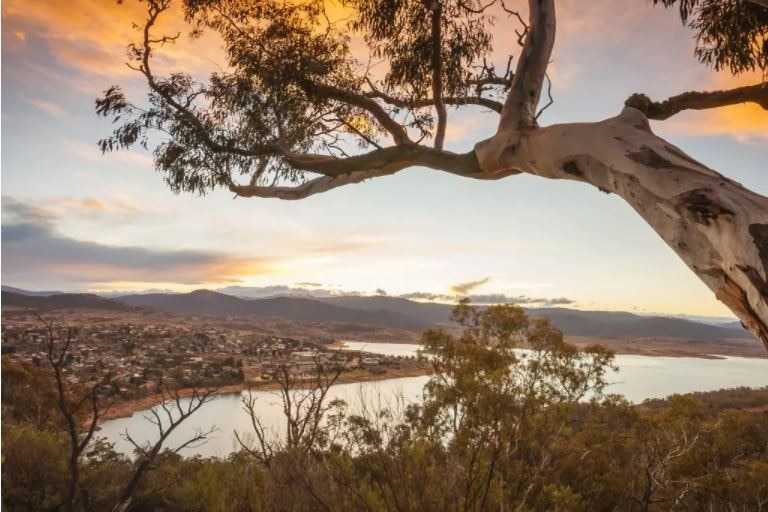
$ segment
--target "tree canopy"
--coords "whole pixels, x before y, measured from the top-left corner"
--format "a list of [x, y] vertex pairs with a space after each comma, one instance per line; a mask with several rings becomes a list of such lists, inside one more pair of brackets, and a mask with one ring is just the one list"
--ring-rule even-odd
[[667, 7], [677, 6], [683, 23], [695, 31], [697, 44], [695, 54], [699, 61], [717, 70], [728, 69], [734, 74], [759, 70], [764, 73], [768, 68], [768, 4], [765, 0], [751, 1], [697, 0], [653, 0], [653, 4], [661, 4]]

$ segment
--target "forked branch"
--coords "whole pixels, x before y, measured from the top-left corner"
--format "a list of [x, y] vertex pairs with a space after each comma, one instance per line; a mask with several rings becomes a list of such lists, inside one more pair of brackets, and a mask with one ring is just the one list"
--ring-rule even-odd
[[[134, 448], [138, 456], [134, 470], [128, 482], [122, 490], [117, 502], [113, 508], [113, 512], [123, 512], [128, 509], [138, 488], [148, 472], [152, 469], [158, 457], [164, 448], [170, 435], [193, 414], [216, 396], [217, 388], [209, 388], [202, 390], [194, 389], [189, 397], [183, 398], [177, 389], [171, 392], [162, 392], [157, 396], [161, 401], [159, 405], [150, 410], [151, 416], [147, 416], [148, 421], [156, 426], [159, 438], [153, 443], [142, 444], [133, 439], [127, 431], [122, 435]], [[215, 426], [206, 431], [199, 429], [188, 439], [173, 449], [171, 453], [177, 453], [185, 448], [194, 448], [206, 443], [212, 433], [217, 430]]]
[[[74, 396], [73, 389], [69, 389], [64, 374], [75, 338], [75, 333], [71, 328], [67, 329], [65, 338], [61, 339], [53, 322], [44, 320], [39, 314], [35, 313], [36, 318], [43, 324], [45, 331], [45, 344], [47, 360], [52, 369], [56, 387], [58, 409], [64, 421], [64, 428], [69, 440], [69, 475], [68, 492], [64, 508], [71, 512], [90, 508], [89, 496], [81, 481], [80, 468], [80, 459], [93, 438], [99, 422], [113, 404], [102, 407], [99, 400], [98, 389], [101, 382], [97, 380], [90, 387], [83, 391], [78, 400]], [[90, 411], [84, 413], [83, 408], [88, 403]], [[82, 428], [81, 421], [87, 417], [85, 428]]]

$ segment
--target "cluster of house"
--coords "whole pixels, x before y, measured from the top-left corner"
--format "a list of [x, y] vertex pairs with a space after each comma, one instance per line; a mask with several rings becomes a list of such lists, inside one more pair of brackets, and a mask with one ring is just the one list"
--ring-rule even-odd
[[[344, 369], [365, 368], [374, 370], [390, 362], [364, 354], [342, 353], [327, 347], [325, 343], [270, 336], [259, 336], [231, 331], [218, 327], [195, 328], [185, 325], [137, 325], [117, 324], [83, 326], [71, 334], [70, 348], [65, 359], [65, 375], [70, 382], [101, 382], [99, 393], [129, 398], [150, 394], [162, 387], [217, 386], [249, 381], [271, 380], [279, 368], [295, 374], [314, 374], [320, 368], [338, 368], [340, 364]], [[42, 366], [48, 365], [47, 334], [42, 328], [15, 327], [2, 324], [2, 353], [13, 359], [26, 360]], [[56, 346], [60, 347], [66, 333], [62, 332]]]

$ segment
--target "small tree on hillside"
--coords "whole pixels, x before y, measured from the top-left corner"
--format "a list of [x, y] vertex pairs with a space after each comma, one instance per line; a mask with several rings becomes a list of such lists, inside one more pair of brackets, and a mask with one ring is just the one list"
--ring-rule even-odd
[[[90, 384], [80, 383], [65, 371], [77, 341], [76, 332], [71, 328], [63, 329], [37, 315], [45, 330], [44, 336], [47, 364], [51, 369], [55, 399], [62, 426], [68, 441], [68, 487], [62, 508], [69, 512], [93, 511], [90, 495], [83, 482], [81, 467], [87, 452], [95, 444], [98, 427], [114, 403], [114, 398], [105, 402], [98, 392], [105, 382], [102, 378]], [[151, 409], [146, 419], [156, 427], [159, 436], [153, 442], [139, 443], [126, 431], [123, 436], [135, 449], [136, 457], [133, 462], [130, 476], [120, 491], [112, 510], [116, 512], [123, 512], [129, 509], [140, 486], [162, 453], [178, 454], [184, 448], [194, 448], [206, 443], [216, 428], [205, 431], [197, 429], [193, 435], [173, 449], [168, 447], [168, 439], [173, 432], [194, 413], [216, 397], [217, 388], [194, 389], [184, 398], [178, 390], [162, 390], [157, 393], [158, 405]]]
[[[343, 0], [353, 15], [345, 20], [330, 20], [323, 0], [178, 0], [194, 34], [212, 30], [222, 38], [228, 66], [202, 83], [183, 71], [159, 77], [152, 64], [157, 47], [175, 42], [179, 36], [157, 34], [158, 19], [171, 8], [171, 0], [146, 0], [147, 15], [140, 40], [130, 46], [130, 66], [145, 78], [150, 90], [146, 104], [132, 104], [118, 86], [111, 87], [97, 102], [96, 111], [119, 122], [113, 134], [99, 143], [104, 152], [139, 144], [153, 148], [155, 165], [173, 191], [203, 193], [222, 187], [241, 197], [268, 197], [293, 200], [418, 166], [474, 179], [496, 180], [524, 173], [552, 179], [576, 180], [623, 198], [768, 348], [768, 199], [723, 176], [652, 133], [648, 119], [664, 120], [682, 111], [751, 102], [768, 109], [768, 88], [762, 83], [725, 91], [687, 92], [656, 103], [643, 94], [632, 95], [619, 115], [602, 121], [539, 126], [540, 98], [548, 92], [547, 70], [555, 40], [556, 17], [555, 0], [527, 0], [528, 13], [517, 13], [522, 0]], [[678, 6], [683, 20], [697, 31], [697, 57], [704, 63], [736, 73], [767, 68], [768, 7], [765, 0], [653, 0], [669, 7]], [[476, 107], [499, 114], [496, 134], [462, 155], [446, 149], [444, 144], [450, 109]], [[520, 49], [514, 62], [511, 55], [501, 66], [491, 63], [492, 35], [490, 28], [495, 16], [507, 31], [517, 30]], [[370, 57], [362, 62], [353, 55], [349, 34], [361, 36]]]
[[243, 407], [250, 420], [252, 430], [247, 437], [235, 431], [235, 437], [241, 449], [269, 468], [275, 454], [281, 451], [291, 452], [303, 459], [318, 450], [327, 448], [332, 442], [334, 432], [343, 413], [345, 402], [339, 399], [331, 399], [328, 395], [332, 386], [336, 383], [351, 361], [349, 355], [342, 356], [337, 352], [327, 359], [318, 353], [313, 359], [314, 367], [310, 372], [300, 372], [291, 367], [290, 363], [281, 363], [268, 373], [271, 382], [277, 385], [282, 413], [280, 420], [285, 422], [282, 435], [265, 423], [259, 415], [257, 398], [251, 388], [241, 399]]
[[71, 354], [72, 344], [76, 337], [75, 331], [70, 327], [63, 332], [51, 321], [46, 321], [37, 315], [38, 320], [43, 324], [45, 331], [44, 337], [47, 362], [52, 371], [55, 388], [57, 409], [61, 416], [63, 427], [68, 439], [69, 450], [68, 461], [69, 483], [65, 502], [62, 507], [69, 512], [76, 512], [82, 510], [90, 510], [89, 496], [81, 481], [81, 459], [92, 440], [100, 422], [112, 404], [103, 404], [98, 392], [102, 382], [97, 381], [89, 385], [72, 385], [65, 374], [65, 369]]

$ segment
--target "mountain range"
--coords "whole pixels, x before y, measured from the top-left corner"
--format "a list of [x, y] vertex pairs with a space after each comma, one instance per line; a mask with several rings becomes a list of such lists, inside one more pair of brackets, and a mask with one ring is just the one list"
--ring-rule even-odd
[[[443, 324], [449, 324], [452, 305], [413, 301], [408, 299], [383, 296], [340, 296], [316, 298], [290, 297], [278, 297], [247, 299], [207, 290], [176, 294], [166, 293], [139, 294], [108, 298], [92, 294], [78, 294], [47, 292], [34, 292], [3, 286], [2, 305], [38, 309], [112, 309], [117, 310], [154, 309], [176, 314], [286, 319], [301, 322], [324, 322], [358, 324], [417, 331]], [[674, 338], [694, 340], [708, 340], [749, 339], [754, 337], [736, 323], [713, 325], [674, 317], [644, 316], [626, 312], [585, 311], [563, 308], [530, 308], [526, 310], [533, 317], [547, 317], [568, 336], [659, 338]]]

